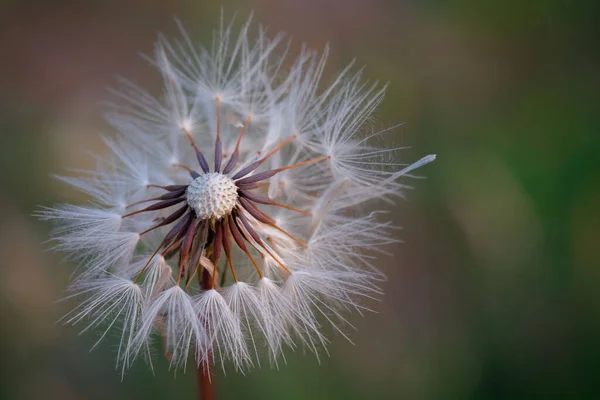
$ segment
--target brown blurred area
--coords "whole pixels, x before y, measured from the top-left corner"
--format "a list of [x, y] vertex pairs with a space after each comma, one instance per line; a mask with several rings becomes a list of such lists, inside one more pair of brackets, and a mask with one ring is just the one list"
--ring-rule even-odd
[[123, 380], [114, 369], [114, 344], [109, 341], [90, 353], [95, 337], [55, 323], [69, 308], [69, 302], [59, 302], [74, 267], [46, 249], [49, 227], [30, 216], [39, 205], [86, 201], [80, 194], [54, 181], [51, 175], [94, 166], [86, 151], [103, 151], [100, 134], [110, 134], [101, 103], [118, 74], [158, 91], [161, 79], [138, 53], [149, 53], [159, 31], [169, 36], [177, 32], [173, 17], [180, 18], [193, 37], [205, 43], [218, 25], [222, 6], [227, 20], [236, 12], [240, 22], [253, 10], [257, 21], [270, 27], [270, 32], [287, 31], [296, 43], [321, 48], [328, 42], [333, 52], [327, 69], [331, 75], [356, 57], [368, 78], [390, 83], [387, 97], [378, 113], [377, 124], [383, 127], [405, 122], [385, 139], [391, 144], [413, 146], [403, 154], [407, 162], [435, 152], [439, 160], [420, 171], [428, 179], [410, 181], [416, 189], [394, 207], [393, 220], [405, 228], [397, 234], [405, 243], [389, 249], [394, 255], [379, 260], [388, 277], [383, 302], [371, 304], [377, 313], [351, 318], [359, 331], [350, 333], [355, 346], [337, 336], [321, 365], [311, 356], [299, 352], [288, 355], [288, 365], [277, 371], [264, 367], [245, 375], [218, 375], [219, 398], [304, 399], [390, 399], [599, 398], [600, 390], [596, 382], [600, 367], [600, 264], [597, 249], [600, 238], [600, 125], [598, 29], [599, 7], [597, 2], [452, 1], [271, 0], [210, 2], [200, 1], [5, 1], [0, 4], [0, 251], [2, 255], [0, 289], [1, 399], [195, 398], [192, 373], [174, 375], [159, 361], [154, 374], [141, 362]]

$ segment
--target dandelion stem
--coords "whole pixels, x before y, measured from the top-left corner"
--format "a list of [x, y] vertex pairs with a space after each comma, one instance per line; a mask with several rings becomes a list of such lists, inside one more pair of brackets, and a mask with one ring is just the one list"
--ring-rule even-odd
[[214, 377], [210, 377], [211, 372], [211, 368], [205, 363], [201, 363], [197, 370], [198, 394], [198, 400], [215, 400], [214, 381]]

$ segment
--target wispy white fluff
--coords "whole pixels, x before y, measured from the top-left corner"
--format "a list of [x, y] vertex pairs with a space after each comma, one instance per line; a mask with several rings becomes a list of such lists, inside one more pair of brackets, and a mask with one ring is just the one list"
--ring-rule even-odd
[[278, 357], [283, 351], [282, 346], [286, 345], [293, 348], [295, 344], [290, 334], [289, 327], [296, 325], [294, 306], [283, 294], [280, 287], [273, 281], [268, 278], [261, 278], [257, 284], [258, 298], [261, 304], [259, 321], [265, 333], [265, 337], [269, 351], [270, 360], [276, 365], [278, 365]]
[[133, 341], [142, 314], [143, 294], [140, 286], [127, 279], [110, 276], [106, 276], [86, 282], [81, 282], [72, 289], [77, 292], [71, 297], [84, 297], [85, 299], [73, 310], [63, 318], [64, 323], [75, 324], [86, 321], [87, 325], [81, 333], [97, 328], [103, 329], [103, 333], [94, 346], [95, 348], [110, 331], [120, 330], [120, 338], [117, 357], [118, 367], [120, 364], [122, 375], [129, 368], [139, 350], [134, 350]]
[[174, 285], [171, 268], [162, 255], [155, 255], [151, 260], [149, 256], [140, 257], [127, 267], [123, 267], [121, 272], [129, 276], [134, 276], [142, 286], [146, 299], [154, 299], [165, 289]]
[[114, 211], [100, 208], [66, 205], [58, 208], [44, 208], [36, 213], [41, 219], [56, 222], [60, 224], [54, 231], [52, 239], [55, 249], [66, 253], [69, 258], [81, 262], [83, 267], [82, 274], [86, 276], [102, 275], [118, 263], [127, 262], [132, 256], [140, 235], [136, 232], [128, 232], [120, 231], [122, 220], [121, 215]]
[[228, 306], [236, 319], [239, 321], [242, 333], [250, 342], [258, 364], [260, 366], [260, 358], [255, 335], [261, 334], [265, 337], [269, 337], [267, 332], [284, 332], [285, 328], [280, 320], [274, 319], [265, 320], [263, 312], [263, 307], [257, 295], [254, 287], [243, 282], [237, 282], [228, 287], [223, 294]]
[[195, 298], [195, 305], [199, 318], [207, 333], [208, 344], [203, 349], [201, 362], [207, 363], [212, 363], [215, 355], [220, 358], [223, 369], [225, 369], [225, 361], [229, 360], [233, 362], [236, 370], [244, 370], [246, 366], [251, 365], [251, 359], [247, 349], [246, 342], [242, 329], [239, 315], [231, 310], [226, 300], [214, 289], [204, 291]]
[[[221, 22], [209, 47], [198, 46], [178, 22], [181, 34], [174, 41], [160, 36], [152, 54], [145, 57], [157, 71], [164, 87], [157, 95], [128, 80], [119, 78], [106, 116], [117, 135], [104, 139], [107, 151], [93, 155], [97, 167], [90, 171], [72, 171], [70, 176], [56, 178], [90, 197], [87, 205], [66, 205], [38, 210], [39, 218], [57, 223], [51, 243], [80, 267], [69, 290], [85, 298], [65, 320], [75, 323], [88, 319], [87, 331], [106, 324], [101, 339], [110, 330], [120, 329], [119, 366], [126, 370], [140, 353], [160, 345], [174, 367], [184, 367], [191, 358], [202, 368], [214, 363], [240, 371], [259, 365], [264, 354], [277, 367], [285, 358], [285, 351], [306, 348], [318, 357], [325, 353], [331, 331], [351, 339], [352, 324], [349, 313], [367, 311], [381, 294], [378, 284], [385, 279], [376, 262], [399, 240], [386, 212], [374, 207], [400, 200], [407, 192], [414, 170], [436, 159], [430, 154], [411, 164], [403, 159], [414, 154], [407, 149], [377, 145], [396, 127], [373, 131], [374, 112], [384, 97], [386, 86], [366, 81], [352, 63], [329, 79], [324, 76], [329, 50], [328, 46], [320, 53], [303, 45], [295, 59], [289, 42], [283, 34], [267, 35], [266, 28], [253, 26], [251, 17], [236, 31], [233, 23]], [[236, 223], [246, 249], [242, 250], [231, 238], [231, 267], [223, 251], [216, 267], [214, 288], [207, 289], [206, 272], [212, 275], [216, 219], [202, 225], [203, 234], [194, 236], [189, 255], [195, 270], [185, 272], [178, 252], [184, 237], [177, 237], [173, 248], [156, 250], [177, 221], [151, 230], [181, 206], [187, 211], [187, 201], [157, 211], [141, 212], [166, 191], [162, 186], [191, 184], [190, 169], [202, 174], [190, 137], [213, 168], [218, 126], [225, 165], [236, 148], [238, 158], [230, 177], [256, 161], [264, 161], [250, 176], [270, 170], [289, 167], [273, 175], [252, 193], [263, 196], [257, 207], [272, 219], [273, 224], [242, 210], [244, 221], [229, 215], [229, 220]]]
[[206, 332], [197, 314], [191, 297], [179, 286], [174, 286], [166, 290], [148, 304], [144, 310], [141, 323], [135, 339], [137, 349], [142, 349], [149, 339], [154, 329], [158, 327], [159, 332], [165, 339], [166, 350], [171, 360], [171, 364], [176, 367], [180, 366], [185, 368], [189, 355], [196, 357], [198, 362], [201, 361], [202, 354], [208, 339]]
[[55, 236], [57, 240], [64, 240], [65, 236], [81, 236], [93, 239], [100, 235], [117, 232], [119, 231], [122, 221], [121, 214], [112, 210], [95, 207], [85, 207], [73, 205], [66, 205], [56, 208], [43, 208], [35, 214], [42, 220], [52, 221], [59, 224], [55, 229]]
[[295, 323], [290, 325], [294, 332], [304, 345], [308, 348], [319, 358], [319, 350], [324, 349], [328, 341], [321, 332], [321, 327], [316, 318], [313, 309], [315, 302], [313, 299], [313, 293], [303, 285], [303, 281], [299, 279], [300, 273], [294, 272], [285, 282], [282, 289], [283, 293], [290, 303], [294, 305], [294, 313], [289, 317], [294, 319]]

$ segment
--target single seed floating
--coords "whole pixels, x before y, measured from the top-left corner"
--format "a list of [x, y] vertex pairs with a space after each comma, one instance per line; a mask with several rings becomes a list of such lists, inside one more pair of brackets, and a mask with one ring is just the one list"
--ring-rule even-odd
[[209, 219], [219, 220], [224, 217], [230, 214], [236, 205], [238, 197], [238, 189], [234, 181], [230, 178], [220, 173], [209, 173], [201, 175], [193, 180], [188, 187], [186, 198], [188, 205], [195, 211], [197, 218], [202, 220]]

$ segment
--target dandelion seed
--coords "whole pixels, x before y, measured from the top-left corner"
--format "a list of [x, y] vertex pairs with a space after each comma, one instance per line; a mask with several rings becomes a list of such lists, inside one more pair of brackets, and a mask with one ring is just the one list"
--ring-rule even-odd
[[360, 301], [380, 295], [377, 284], [383, 277], [372, 264], [377, 250], [393, 241], [390, 223], [380, 220], [386, 213], [374, 210], [366, 211], [373, 200], [402, 195], [406, 186], [398, 180], [436, 157], [427, 156], [413, 164], [399, 164], [395, 158], [399, 149], [376, 148], [371, 139], [381, 133], [365, 132], [364, 123], [383, 99], [385, 87], [362, 83], [362, 77], [345, 68], [328, 87], [320, 82], [329, 49], [321, 55], [304, 48], [287, 73], [282, 67], [286, 50], [281, 34], [270, 40], [261, 28], [252, 41], [250, 20], [235, 37], [231, 26], [216, 32], [212, 50], [195, 46], [182, 28], [182, 38], [172, 43], [161, 37], [151, 60], [164, 80], [164, 96], [157, 98], [125, 80], [107, 117], [118, 133], [117, 139], [106, 141], [111, 154], [99, 158], [98, 169], [77, 177], [59, 178], [91, 196], [92, 204], [42, 209], [37, 215], [60, 224], [54, 235], [55, 247], [81, 264], [72, 290], [85, 298], [65, 320], [72, 323], [91, 318], [86, 331], [104, 324], [103, 338], [108, 330], [120, 330], [119, 364], [125, 371], [141, 352], [146, 352], [154, 337], [161, 337], [165, 354], [173, 367], [184, 367], [191, 358], [199, 365], [232, 365], [238, 372], [259, 364], [263, 354], [276, 366], [285, 361], [285, 349], [307, 348], [319, 358], [328, 343], [327, 324], [350, 340], [348, 312], [368, 310]]

